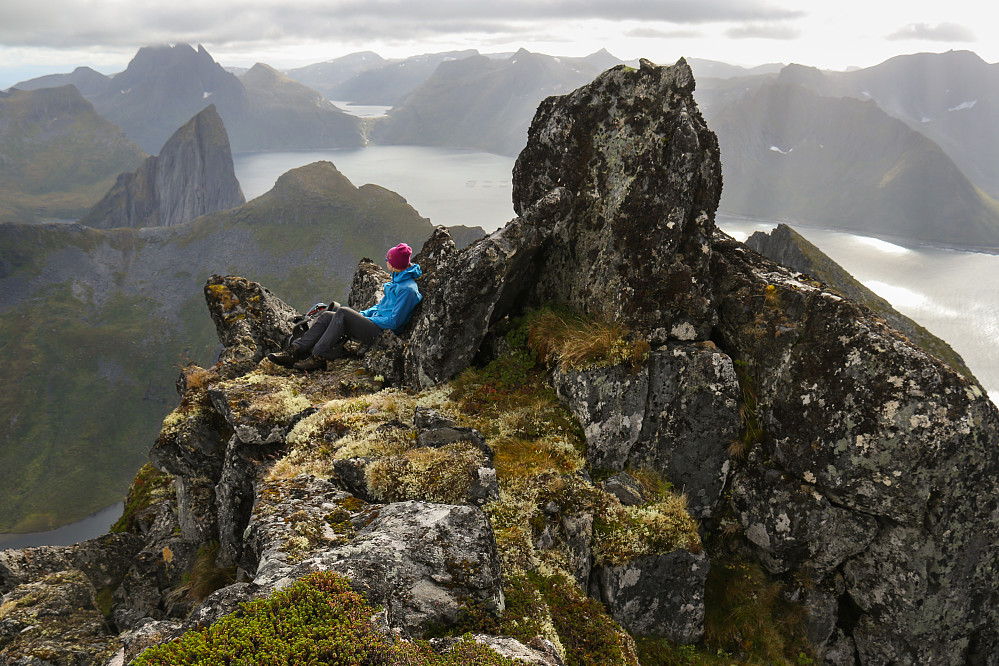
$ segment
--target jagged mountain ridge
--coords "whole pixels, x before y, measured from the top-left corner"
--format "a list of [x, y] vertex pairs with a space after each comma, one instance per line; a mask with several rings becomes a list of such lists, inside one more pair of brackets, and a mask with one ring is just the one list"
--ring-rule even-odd
[[0, 221], [31, 222], [47, 219], [77, 218], [92, 206], [113, 183], [119, 172], [134, 169], [146, 155], [139, 147], [126, 138], [122, 131], [96, 113], [92, 104], [83, 98], [73, 86], [64, 85], [59, 87], [29, 91], [14, 90], [0, 94]]
[[197, 50], [184, 43], [175, 46], [144, 47], [139, 50], [124, 71], [111, 78], [105, 89], [91, 98], [99, 113], [119, 126], [150, 154], [157, 154], [165, 142], [176, 130], [208, 105], [214, 105], [227, 124], [237, 125], [249, 111], [246, 92], [237, 77], [227, 72], [199, 45]]
[[200, 112], [174, 133], [157, 156], [150, 157], [134, 172], [121, 174], [112, 189], [79, 220], [80, 224], [96, 228], [172, 226], [185, 223], [203, 215], [231, 208], [246, 202], [234, 172], [229, 139], [213, 104]]

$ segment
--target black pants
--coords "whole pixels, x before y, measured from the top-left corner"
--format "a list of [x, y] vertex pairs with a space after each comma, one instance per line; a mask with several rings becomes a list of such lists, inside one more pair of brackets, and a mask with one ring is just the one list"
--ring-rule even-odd
[[322, 313], [308, 330], [294, 343], [293, 347], [310, 351], [313, 355], [328, 359], [335, 359], [341, 355], [344, 336], [365, 344], [370, 344], [378, 338], [383, 330], [369, 319], [349, 308], [342, 306]]

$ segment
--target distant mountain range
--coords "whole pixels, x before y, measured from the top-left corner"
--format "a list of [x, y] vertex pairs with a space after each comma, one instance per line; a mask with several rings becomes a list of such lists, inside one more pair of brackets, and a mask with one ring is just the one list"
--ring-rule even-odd
[[406, 96], [391, 110], [387, 119], [374, 127], [372, 136], [375, 143], [391, 143], [475, 148], [489, 152], [516, 155], [525, 145], [529, 125], [540, 102], [547, 96], [566, 93], [592, 80], [597, 74], [620, 62], [604, 50], [584, 58], [558, 58], [521, 50], [506, 59], [492, 59], [481, 55], [443, 62], [426, 81]]
[[[367, 57], [359, 62], [350, 56], [328, 63], [322, 63], [327, 67], [320, 69], [320, 65], [314, 65], [309, 68], [288, 71], [289, 76], [319, 90], [329, 99], [350, 101], [358, 104], [394, 106], [404, 96], [432, 76], [441, 63], [464, 59], [479, 55], [476, 49], [414, 56], [398, 61], [377, 61]], [[342, 73], [351, 71], [355, 70], [352, 76], [344, 77]], [[344, 62], [342, 68], [334, 67], [334, 63]]]
[[96, 72], [78, 69], [73, 74], [45, 77], [17, 84], [14, 88], [33, 89], [54, 82], [81, 84], [86, 90], [80, 89], [101, 115], [121, 127], [129, 137], [150, 154], [156, 154], [173, 132], [204, 108], [214, 103], [229, 132], [234, 151], [317, 148], [360, 147], [364, 142], [359, 121], [323, 99], [320, 94], [291, 80], [265, 65], [256, 66], [240, 78], [226, 71], [200, 45], [196, 50], [188, 45], [181, 45], [141, 48], [124, 71], [112, 77], [93, 76]]
[[709, 123], [719, 137], [723, 158], [724, 187], [721, 207], [727, 212], [770, 219], [796, 220], [865, 234], [964, 247], [999, 248], [999, 204], [978, 190], [936, 143], [885, 112], [872, 100], [824, 97], [798, 85], [778, 82], [766, 84], [722, 109]]
[[999, 161], [996, 157], [999, 138], [999, 64], [989, 64], [970, 51], [951, 51], [943, 54], [924, 53], [895, 57], [874, 67], [846, 72], [826, 72], [800, 66], [790, 66], [781, 72], [780, 80], [807, 87], [824, 96], [871, 99], [884, 111], [936, 142], [971, 180], [993, 197], [999, 196]]

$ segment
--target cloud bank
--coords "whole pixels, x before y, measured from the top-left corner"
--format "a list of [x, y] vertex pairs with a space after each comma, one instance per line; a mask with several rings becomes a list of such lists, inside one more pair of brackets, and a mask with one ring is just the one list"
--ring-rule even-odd
[[887, 37], [891, 40], [918, 40], [948, 42], [958, 41], [969, 42], [977, 41], [974, 33], [968, 28], [962, 25], [951, 23], [941, 23], [937, 25], [931, 25], [924, 23], [912, 23], [893, 33]]
[[292, 5], [272, 0], [217, 0], [208, 4], [200, 0], [177, 0], [165, 3], [148, 0], [52, 0], [48, 2], [0, 2], [0, 45], [59, 48], [87, 47], [132, 48], [139, 45], [182, 41], [194, 43], [233, 44], [295, 40], [354, 43], [374, 38], [408, 40], [451, 34], [518, 34], [537, 31], [539, 21], [557, 27], [568, 22], [589, 20], [662, 22], [677, 25], [744, 21], [769, 22], [801, 17], [802, 12], [778, 7], [764, 0], [661, 0], [653, 3], [646, 0], [554, 0], [546, 3], [535, 0], [497, 0], [471, 3], [466, 0], [300, 0]]

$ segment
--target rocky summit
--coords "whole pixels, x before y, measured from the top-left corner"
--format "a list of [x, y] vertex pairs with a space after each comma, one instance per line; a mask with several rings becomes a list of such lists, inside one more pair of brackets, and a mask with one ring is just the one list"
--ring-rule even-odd
[[[354, 619], [325, 622], [304, 644], [319, 652], [345, 640], [373, 663], [640, 664], [701, 655], [728, 663], [913, 664], [999, 664], [999, 413], [977, 382], [915, 345], [866, 308], [820, 282], [765, 258], [714, 228], [714, 215], [721, 189], [719, 146], [693, 101], [694, 80], [685, 61], [663, 68], [643, 60], [639, 69], [617, 66], [578, 90], [542, 103], [514, 172], [515, 220], [461, 251], [439, 227], [419, 252], [424, 298], [408, 326], [311, 374], [294, 373], [265, 360], [289, 336], [295, 312], [262, 285], [234, 276], [213, 276], [204, 292], [224, 350], [213, 368], [185, 367], [177, 384], [181, 396], [132, 488], [118, 534], [71, 547], [0, 552], [0, 655], [7, 663], [180, 664], [202, 645], [222, 656], [283, 649], [273, 627], [291, 636], [316, 608], [341, 608]], [[349, 302], [359, 307], [376, 300], [379, 267], [362, 259]]]
[[175, 226], [218, 211], [230, 209], [246, 202], [234, 172], [229, 139], [214, 105], [210, 105], [193, 117], [170, 137], [158, 156], [148, 157], [135, 172], [120, 174], [115, 184], [107, 193], [79, 222], [83, 225], [98, 228]]

